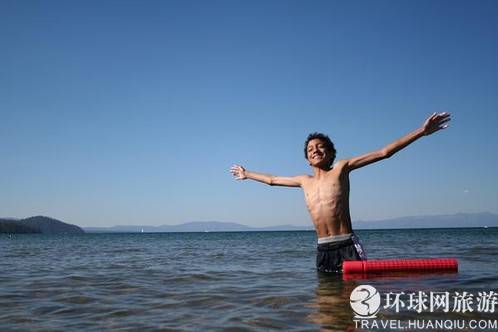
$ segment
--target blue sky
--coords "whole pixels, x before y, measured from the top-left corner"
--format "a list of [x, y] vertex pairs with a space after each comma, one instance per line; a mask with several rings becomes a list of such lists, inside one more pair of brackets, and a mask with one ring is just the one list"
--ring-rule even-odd
[[308, 132], [323, 131], [333, 139], [341, 159], [379, 148], [419, 126], [434, 111], [450, 111], [454, 117], [448, 129], [414, 143], [390, 159], [351, 173], [351, 212], [354, 220], [368, 220], [410, 215], [489, 211], [498, 214], [498, 130], [498, 3], [494, 1], [72, 1], [0, 1], [0, 6], [0, 180], [0, 216], [21, 217], [44, 214], [83, 226], [107, 226], [119, 224], [153, 225], [212, 220], [238, 222], [255, 226], [286, 224], [305, 225], [310, 223], [300, 189], [270, 187], [257, 183], [234, 181], [227, 170], [235, 162], [251, 170], [281, 175], [292, 175], [310, 172], [301, 150]]

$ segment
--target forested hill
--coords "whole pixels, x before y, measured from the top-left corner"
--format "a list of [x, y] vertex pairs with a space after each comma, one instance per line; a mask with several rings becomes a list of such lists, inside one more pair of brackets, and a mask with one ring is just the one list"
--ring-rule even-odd
[[0, 233], [16, 234], [25, 233], [57, 234], [73, 234], [84, 233], [83, 229], [75, 225], [69, 224], [56, 219], [43, 216], [35, 216], [23, 219], [0, 219]]

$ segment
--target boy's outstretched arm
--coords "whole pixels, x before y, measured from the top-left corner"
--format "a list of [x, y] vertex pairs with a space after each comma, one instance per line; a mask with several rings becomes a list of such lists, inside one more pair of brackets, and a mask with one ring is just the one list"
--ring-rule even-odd
[[360, 156], [345, 160], [346, 166], [350, 171], [387, 158], [410, 144], [421, 137], [429, 135], [435, 132], [448, 127], [447, 121], [450, 121], [450, 114], [446, 112], [441, 113], [434, 113], [427, 119], [421, 127], [406, 135], [381, 149]]
[[293, 187], [300, 187], [302, 182], [301, 183], [302, 176], [286, 177], [276, 176], [248, 171], [243, 167], [239, 165], [233, 165], [230, 170], [235, 179], [240, 180], [250, 179], [270, 185]]

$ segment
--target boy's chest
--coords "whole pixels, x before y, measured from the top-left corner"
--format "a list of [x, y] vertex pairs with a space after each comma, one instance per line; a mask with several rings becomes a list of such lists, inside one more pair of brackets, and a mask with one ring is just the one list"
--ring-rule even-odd
[[347, 180], [342, 179], [338, 176], [327, 176], [329, 177], [320, 180], [313, 178], [308, 179], [302, 186], [306, 199], [309, 200], [333, 199], [341, 196], [348, 192], [349, 186]]

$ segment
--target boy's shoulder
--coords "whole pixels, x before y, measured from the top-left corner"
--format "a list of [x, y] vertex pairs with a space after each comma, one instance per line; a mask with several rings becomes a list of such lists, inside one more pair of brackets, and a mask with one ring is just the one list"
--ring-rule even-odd
[[312, 179], [314, 177], [308, 174], [299, 174], [301, 175], [297, 175], [293, 177], [302, 184], [307, 182]]
[[334, 170], [336, 174], [337, 173], [343, 174], [344, 173], [349, 173], [349, 171], [348, 164], [349, 160], [345, 159], [341, 159], [343, 160], [338, 160], [338, 161], [334, 163], [332, 170]]
[[341, 168], [347, 165], [348, 164], [348, 160], [346, 159], [342, 159], [337, 161], [334, 163], [334, 168]]

